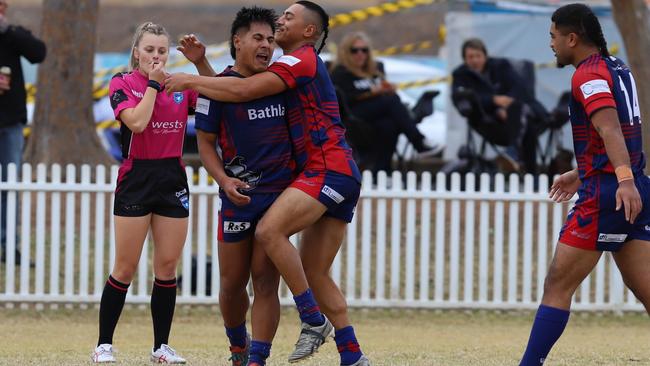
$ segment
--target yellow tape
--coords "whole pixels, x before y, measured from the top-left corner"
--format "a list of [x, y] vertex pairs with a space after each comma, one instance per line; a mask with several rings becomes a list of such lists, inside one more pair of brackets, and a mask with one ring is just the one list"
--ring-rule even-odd
[[425, 41], [417, 43], [411, 43], [400, 46], [390, 47], [382, 50], [376, 51], [376, 55], [382, 56], [386, 56], [400, 54], [409, 53], [426, 49], [429, 49], [433, 47], [433, 43], [430, 41]]
[[330, 28], [349, 24], [355, 22], [364, 21], [371, 17], [380, 17], [390, 13], [394, 13], [423, 5], [430, 5], [438, 2], [441, 0], [400, 0], [395, 2], [388, 2], [362, 9], [352, 11], [348, 13], [343, 13], [335, 15], [330, 18], [329, 26]]

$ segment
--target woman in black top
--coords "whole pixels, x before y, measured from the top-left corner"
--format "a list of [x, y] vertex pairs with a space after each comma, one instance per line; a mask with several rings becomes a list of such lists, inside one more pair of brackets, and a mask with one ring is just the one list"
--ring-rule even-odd
[[368, 37], [363, 32], [355, 32], [347, 35], [343, 38], [338, 48], [337, 60], [332, 69], [332, 81], [342, 94], [354, 116], [363, 120], [375, 127], [379, 140], [374, 144], [377, 148], [372, 170], [376, 172], [381, 170], [390, 171], [392, 156], [400, 133], [404, 133], [408, 139], [419, 153], [435, 153], [437, 149], [420, 132], [416, 126], [417, 121], [411, 116], [397, 94], [395, 87], [386, 81], [382, 63], [376, 61], [372, 54]]

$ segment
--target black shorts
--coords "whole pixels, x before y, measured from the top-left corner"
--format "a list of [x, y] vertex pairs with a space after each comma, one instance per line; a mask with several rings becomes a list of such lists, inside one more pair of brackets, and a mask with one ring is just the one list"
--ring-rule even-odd
[[144, 160], [124, 160], [119, 170], [114, 203], [114, 215], [118, 216], [135, 217], [145, 216], [151, 213], [165, 217], [184, 218], [189, 216], [189, 190], [187, 182], [187, 176], [179, 158], [166, 158], [168, 159]]

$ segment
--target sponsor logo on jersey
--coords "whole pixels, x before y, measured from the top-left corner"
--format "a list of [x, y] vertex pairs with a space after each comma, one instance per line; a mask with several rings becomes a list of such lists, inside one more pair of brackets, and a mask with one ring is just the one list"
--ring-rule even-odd
[[612, 93], [606, 80], [602, 79], [595, 79], [584, 83], [579, 87], [582, 92], [585, 100], [596, 94], [603, 93]]
[[247, 230], [251, 227], [251, 223], [250, 222], [228, 221], [224, 221], [223, 224], [223, 232], [226, 233], [237, 233], [242, 232]]
[[207, 99], [203, 98], [199, 98], [197, 99], [196, 110], [195, 108], [196, 113], [200, 113], [205, 115], [209, 115], [210, 103], [211, 102]]
[[283, 55], [274, 62], [282, 63], [286, 64], [290, 66], [294, 66], [300, 62], [302, 61], [300, 59], [290, 55]]
[[168, 121], [154, 121], [150, 122], [152, 128], [155, 134], [163, 134], [183, 132], [185, 123], [177, 120], [172, 122]]
[[326, 185], [324, 185], [321, 191], [323, 194], [330, 198], [338, 204], [339, 204], [344, 201], [344, 197], [336, 191], [330, 187]]
[[134, 96], [141, 99], [144, 97], [144, 94], [135, 90], [132, 89], [131, 91]]
[[645, 231], [646, 231], [650, 232], [650, 225], [645, 225], [644, 227]]
[[280, 104], [276, 104], [278, 105], [273, 105], [266, 107], [262, 109], [248, 109], [247, 111], [249, 120], [252, 120], [270, 118], [281, 117], [285, 115], [285, 108]]
[[575, 230], [573, 230], [569, 233], [574, 236], [581, 239], [585, 240], [589, 240], [590, 238], [590, 236], [589, 235], [585, 233], [581, 233]]
[[599, 233], [598, 238], [598, 242], [620, 243], [623, 243], [627, 237], [627, 234], [613, 234]]
[[224, 168], [228, 176], [237, 178], [248, 185], [248, 188], [238, 188], [238, 191], [242, 192], [251, 191], [256, 188], [262, 177], [262, 172], [253, 171], [248, 169], [246, 163], [246, 159], [242, 156], [237, 155], [230, 162], [226, 163]]
[[184, 100], [184, 96], [182, 92], [174, 92], [173, 95], [173, 99], [176, 104], [180, 104]]
[[189, 210], [189, 199], [188, 195], [184, 195], [179, 198], [179, 200], [183, 207], [187, 210]]

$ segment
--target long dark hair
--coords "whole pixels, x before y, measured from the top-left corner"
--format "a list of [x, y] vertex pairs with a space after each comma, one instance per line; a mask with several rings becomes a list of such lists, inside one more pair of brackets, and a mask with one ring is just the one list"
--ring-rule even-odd
[[324, 35], [320, 46], [317, 50], [318, 55], [324, 47], [326, 43], [326, 39], [328, 38], [329, 30], [329, 16], [325, 10], [319, 5], [313, 2], [305, 0], [301, 0], [296, 2], [296, 4], [300, 4], [309, 10], [318, 14], [320, 18], [322, 24], [318, 27], [319, 33], [322, 33]]
[[556, 28], [565, 34], [570, 33], [575, 33], [583, 40], [599, 48], [601, 55], [607, 57], [610, 55], [607, 48], [607, 43], [604, 37], [601, 25], [597, 17], [589, 6], [576, 3], [563, 6], [557, 9], [553, 14], [551, 19], [555, 24]]
[[259, 23], [268, 24], [271, 28], [273, 33], [275, 33], [276, 25], [278, 17], [274, 10], [270, 9], [254, 6], [252, 7], [242, 7], [238, 12], [231, 26], [230, 45], [230, 54], [234, 60], [236, 57], [236, 50], [234, 44], [234, 37], [241, 29], [250, 29], [251, 23]]

